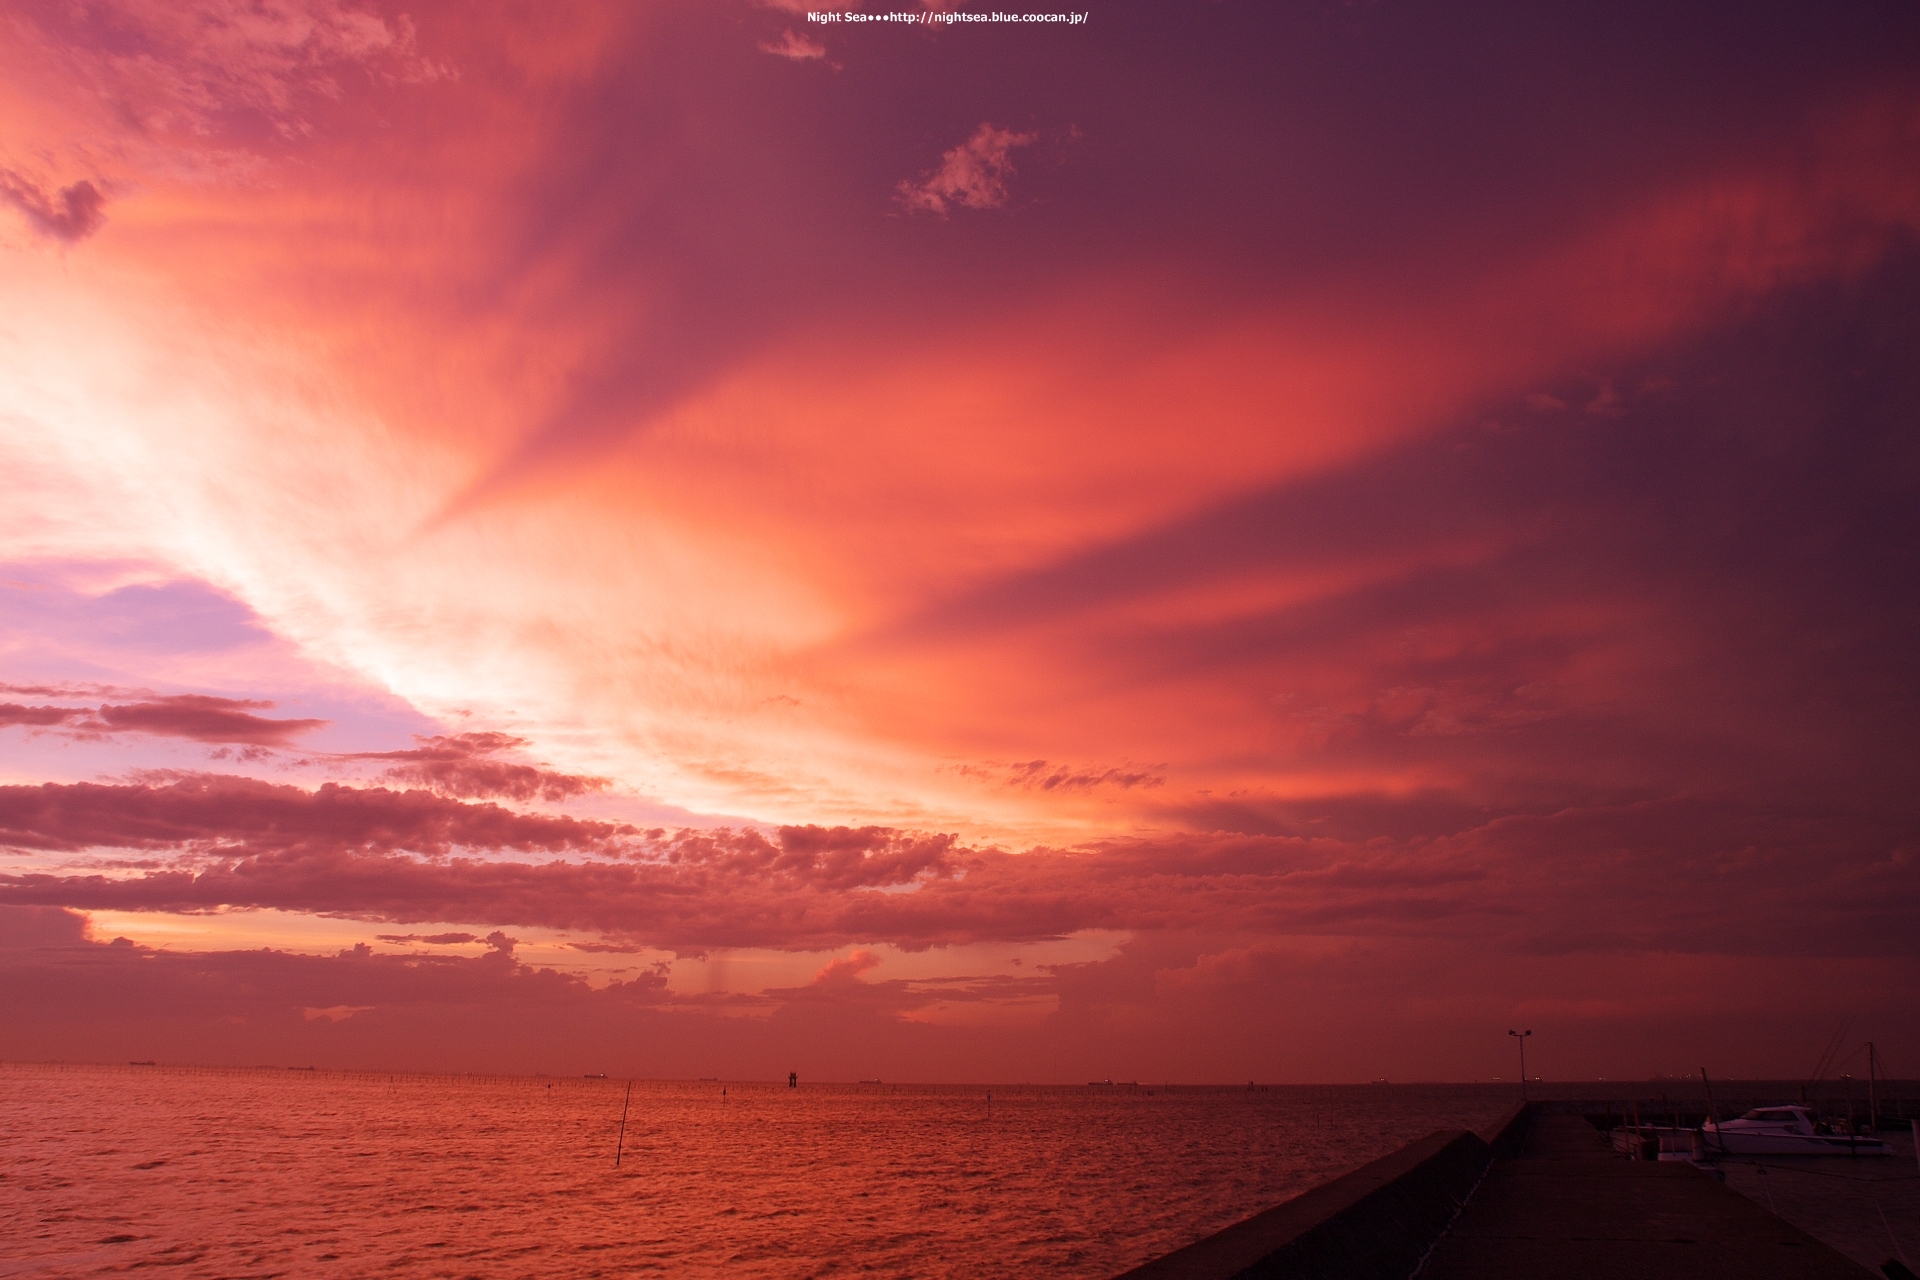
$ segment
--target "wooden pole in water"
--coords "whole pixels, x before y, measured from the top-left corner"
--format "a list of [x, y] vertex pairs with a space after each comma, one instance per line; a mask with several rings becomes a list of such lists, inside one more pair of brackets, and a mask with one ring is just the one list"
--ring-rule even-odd
[[623, 1150], [624, 1134], [631, 1094], [631, 1080], [628, 1080], [626, 1089], [616, 1151], [616, 1167], [619, 1167]]

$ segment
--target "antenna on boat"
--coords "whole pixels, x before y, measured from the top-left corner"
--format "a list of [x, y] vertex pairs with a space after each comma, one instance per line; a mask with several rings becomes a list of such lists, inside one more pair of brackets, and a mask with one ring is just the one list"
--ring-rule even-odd
[[1720, 1150], [1720, 1154], [1724, 1157], [1726, 1153], [1726, 1147], [1724, 1135], [1721, 1131], [1706, 1069], [1702, 1066], [1700, 1073], [1707, 1099], [1708, 1111], [1709, 1118], [1712, 1122]]
[[1815, 1066], [1813, 1074], [1803, 1087], [1803, 1099], [1807, 1089], [1824, 1081], [1827, 1073], [1834, 1066], [1836, 1056], [1853, 1022], [1853, 1018], [1849, 1017], [1843, 1020], [1830, 1039], [1824, 1053]]
[[1869, 1126], [1877, 1136], [1877, 1100], [1875, 1084], [1877, 1051], [1874, 1042], [1868, 1041], [1867, 1045], [1869, 1061]]

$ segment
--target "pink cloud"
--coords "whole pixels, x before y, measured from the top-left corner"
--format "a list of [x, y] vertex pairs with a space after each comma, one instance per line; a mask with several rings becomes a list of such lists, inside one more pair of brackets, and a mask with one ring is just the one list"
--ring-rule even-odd
[[857, 949], [842, 957], [837, 957], [817, 971], [812, 983], [818, 987], [843, 986], [856, 983], [860, 975], [879, 966], [881, 962], [870, 950]]
[[495, 732], [472, 732], [452, 735], [417, 737], [419, 747], [405, 751], [348, 753], [338, 759], [399, 761], [383, 775], [394, 782], [422, 786], [444, 796], [466, 799], [499, 798], [525, 802], [537, 798], [556, 802], [607, 789], [609, 778], [565, 774], [544, 768], [492, 758], [499, 753], [527, 746], [527, 740]]
[[370, 1011], [378, 1006], [361, 1006], [338, 1005], [323, 1009], [309, 1007], [302, 1007], [303, 1018], [310, 1022], [323, 1018], [331, 1022], [338, 1023], [356, 1014]]
[[11, 703], [0, 703], [0, 725], [20, 725], [36, 727], [48, 727], [66, 723], [86, 713], [69, 708], [49, 706], [29, 706]]
[[896, 190], [904, 207], [945, 215], [952, 206], [986, 210], [1004, 205], [1008, 199], [1007, 182], [1014, 172], [1011, 151], [1038, 140], [1036, 133], [1018, 133], [982, 123], [967, 141], [945, 152], [940, 166], [914, 181], [901, 181]]
[[217, 743], [238, 743], [264, 747], [289, 746], [292, 739], [324, 726], [328, 721], [317, 719], [274, 720], [251, 714], [252, 709], [272, 708], [273, 702], [229, 699], [202, 695], [175, 695], [135, 704], [99, 706], [97, 721], [111, 731], [131, 731]]
[[823, 44], [788, 29], [784, 31], [780, 39], [772, 42], [763, 42], [759, 45], [760, 51], [796, 61], [823, 60], [828, 52]]
[[81, 180], [50, 194], [14, 170], [0, 168], [0, 203], [11, 205], [23, 215], [34, 230], [53, 239], [73, 244], [94, 233], [105, 221], [105, 196], [91, 181]]
[[103, 704], [93, 709], [0, 704], [0, 725], [14, 724], [41, 727], [63, 726], [74, 733], [93, 737], [115, 732], [132, 732], [211, 743], [231, 743], [263, 748], [286, 747], [297, 737], [326, 726], [326, 719], [274, 719], [255, 715], [252, 711], [274, 707], [272, 701], [240, 700], [203, 695], [171, 695], [128, 704]]
[[518, 814], [491, 804], [465, 804], [424, 792], [324, 785], [313, 791], [225, 775], [191, 775], [164, 783], [114, 786], [87, 783], [0, 787], [0, 841], [23, 849], [74, 850], [94, 846], [141, 850], [173, 848], [213, 851], [236, 846], [254, 850], [408, 851], [438, 856], [460, 847], [547, 852], [614, 849], [636, 830], [623, 824]]

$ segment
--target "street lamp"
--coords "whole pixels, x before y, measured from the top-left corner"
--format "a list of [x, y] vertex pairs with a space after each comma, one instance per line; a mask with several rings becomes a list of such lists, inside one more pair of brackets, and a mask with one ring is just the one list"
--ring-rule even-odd
[[1527, 1099], [1527, 1078], [1525, 1064], [1525, 1039], [1533, 1034], [1531, 1029], [1524, 1031], [1509, 1030], [1508, 1034], [1519, 1039], [1520, 1059], [1521, 1099], [1524, 1103]]

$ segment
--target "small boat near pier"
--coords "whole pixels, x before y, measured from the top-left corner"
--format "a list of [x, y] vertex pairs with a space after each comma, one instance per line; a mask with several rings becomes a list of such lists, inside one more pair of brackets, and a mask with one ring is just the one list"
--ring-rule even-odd
[[1753, 1108], [1738, 1118], [1718, 1122], [1708, 1120], [1696, 1127], [1626, 1124], [1610, 1132], [1614, 1150], [1640, 1159], [1703, 1162], [1726, 1156], [1891, 1156], [1895, 1150], [1870, 1129], [1852, 1130], [1845, 1120], [1829, 1124], [1817, 1119], [1809, 1107], [1785, 1104]]
[[1892, 1156], [1894, 1149], [1871, 1132], [1852, 1132], [1852, 1126], [1843, 1122], [1840, 1129], [1817, 1121], [1808, 1107], [1793, 1105], [1756, 1107], [1736, 1119], [1719, 1122], [1708, 1121], [1700, 1130], [1706, 1151], [1714, 1155], [1778, 1156], [1791, 1155]]

